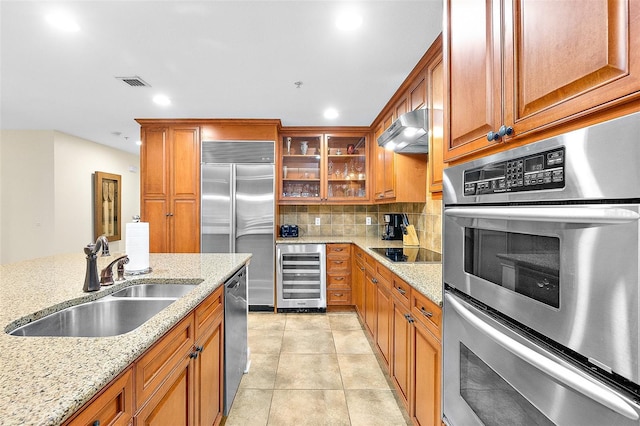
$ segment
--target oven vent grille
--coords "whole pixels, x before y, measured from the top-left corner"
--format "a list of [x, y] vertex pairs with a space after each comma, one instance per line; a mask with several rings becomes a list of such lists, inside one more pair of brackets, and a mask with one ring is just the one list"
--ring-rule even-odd
[[152, 87], [138, 76], [133, 76], [131, 77], [116, 77], [116, 78], [133, 87]]

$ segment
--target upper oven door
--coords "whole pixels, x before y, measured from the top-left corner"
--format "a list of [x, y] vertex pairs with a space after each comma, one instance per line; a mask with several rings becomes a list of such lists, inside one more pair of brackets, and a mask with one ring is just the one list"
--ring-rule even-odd
[[630, 398], [591, 376], [588, 372], [569, 363], [554, 353], [527, 338], [503, 323], [447, 291], [444, 298], [444, 314], [443, 371], [446, 378], [443, 382], [443, 412], [448, 424], [452, 426], [553, 425], [639, 425], [640, 407]]
[[640, 205], [602, 205], [456, 207], [446, 208], [444, 212], [444, 282], [563, 345], [587, 357], [597, 365], [639, 384], [638, 345], [639, 219]]

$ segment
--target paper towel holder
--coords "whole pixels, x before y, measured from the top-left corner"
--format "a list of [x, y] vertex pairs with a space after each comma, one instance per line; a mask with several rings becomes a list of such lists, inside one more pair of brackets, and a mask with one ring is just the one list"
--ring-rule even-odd
[[94, 227], [95, 239], [102, 235], [106, 235], [109, 242], [121, 240], [122, 235], [121, 226], [121, 200], [122, 194], [121, 179], [121, 175], [113, 174], [104, 172], [96, 171], [94, 175], [95, 200], [94, 201]]

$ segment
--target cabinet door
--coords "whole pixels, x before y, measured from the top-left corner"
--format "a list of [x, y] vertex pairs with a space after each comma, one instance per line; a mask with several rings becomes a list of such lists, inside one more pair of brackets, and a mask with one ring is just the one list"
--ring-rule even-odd
[[377, 312], [376, 327], [375, 340], [387, 366], [389, 367], [391, 356], [391, 327], [392, 303], [390, 292], [384, 285], [378, 284], [377, 289], [376, 314]]
[[174, 199], [172, 204], [171, 215], [169, 218], [170, 230], [171, 252], [176, 253], [196, 253], [200, 252], [200, 225], [199, 200], [191, 198], [192, 199]]
[[365, 271], [364, 312], [365, 324], [371, 336], [375, 336], [376, 329], [377, 311], [376, 301], [377, 299], [377, 280], [373, 274], [367, 270]]
[[443, 152], [444, 141], [443, 137], [444, 123], [444, 96], [445, 92], [444, 77], [444, 68], [442, 58], [440, 57], [428, 66], [427, 74], [429, 93], [428, 95], [430, 132], [428, 168], [429, 182], [429, 188], [430, 192], [442, 192], [442, 187], [444, 163]]
[[200, 195], [200, 148], [199, 127], [188, 127], [184, 128], [178, 127], [171, 129], [171, 166], [170, 170], [171, 182], [171, 195], [175, 198], [187, 198], [198, 199]]
[[140, 160], [141, 178], [141, 193], [143, 197], [148, 197], [165, 198], [169, 196], [169, 181], [167, 173], [169, 169], [168, 129], [166, 127], [148, 128], [143, 127], [141, 132], [142, 140]]
[[194, 385], [194, 364], [188, 356], [184, 355], [180, 363], [158, 390], [144, 406], [139, 411], [136, 416], [136, 426], [163, 426], [167, 425], [176, 426], [186, 426], [193, 425], [194, 413], [194, 399], [193, 395]]
[[562, 2], [548, 2], [536, 0], [506, 2], [505, 13], [505, 91], [506, 97], [505, 106], [511, 107], [516, 135], [520, 135], [532, 129], [562, 120], [579, 112], [603, 105], [631, 94], [638, 95], [640, 90], [640, 57], [637, 53], [640, 48], [640, 2], [634, 1], [591, 0], [587, 2], [566, 1]]
[[483, 148], [491, 144], [486, 138], [488, 131], [495, 131], [503, 124], [502, 107], [502, 66], [501, 43], [501, 9], [499, 0], [446, 0], [445, 5], [445, 20], [446, 48], [445, 57], [448, 62], [446, 68], [450, 90], [448, 102], [448, 113], [449, 137], [445, 137], [447, 144], [444, 154], [445, 162]]
[[411, 416], [415, 424], [424, 426], [441, 424], [440, 406], [441, 396], [440, 384], [441, 380], [441, 344], [426, 327], [416, 320], [412, 329], [413, 351], [412, 358], [413, 398], [410, 405]]
[[201, 349], [196, 360], [196, 388], [195, 393], [196, 415], [196, 424], [200, 426], [211, 426], [218, 423], [222, 419], [223, 403], [223, 356], [224, 352], [223, 339], [223, 329], [222, 314], [221, 314], [196, 345]]
[[[396, 190], [395, 157], [395, 153], [389, 150], [383, 149], [384, 153], [384, 184], [383, 191], [385, 199], [390, 198], [395, 198], [396, 194]], [[384, 120], [383, 127], [385, 130], [390, 127], [393, 122], [391, 115]]]
[[392, 330], [393, 330], [392, 349], [393, 356], [390, 370], [391, 376], [407, 409], [409, 408], [409, 403], [410, 390], [411, 342], [411, 335], [412, 327], [406, 315], [409, 313], [407, 308], [403, 306], [393, 298], [393, 307]]
[[321, 202], [325, 197], [324, 193], [325, 189], [323, 183], [324, 177], [322, 168], [324, 163], [324, 151], [322, 135], [300, 132], [284, 134], [281, 139], [280, 151], [281, 155], [281, 170], [278, 172], [280, 185], [279, 200], [291, 200], [297, 203], [306, 203]]
[[364, 320], [364, 306], [365, 296], [364, 292], [365, 278], [365, 270], [363, 258], [357, 256], [363, 253], [357, 249], [355, 254], [356, 258], [353, 264], [352, 275], [352, 301], [360, 317]]
[[141, 218], [143, 222], [149, 222], [149, 249], [151, 253], [165, 253], [169, 251], [169, 216], [167, 216], [169, 211], [166, 198], [145, 199], [142, 200], [141, 211]]
[[368, 134], [361, 134], [336, 133], [325, 135], [327, 147], [327, 191], [326, 200], [336, 202], [361, 202], [368, 201], [367, 168]]

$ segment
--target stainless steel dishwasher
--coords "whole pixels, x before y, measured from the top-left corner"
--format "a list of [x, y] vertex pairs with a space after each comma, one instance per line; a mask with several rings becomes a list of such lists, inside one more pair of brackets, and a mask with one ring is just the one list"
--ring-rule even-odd
[[243, 375], [248, 369], [248, 340], [247, 317], [248, 313], [247, 296], [247, 269], [244, 265], [232, 278], [225, 282], [224, 309], [224, 406], [224, 416], [228, 415]]
[[276, 244], [277, 260], [277, 312], [294, 311], [302, 312], [313, 311], [326, 311], [326, 248], [324, 244]]

